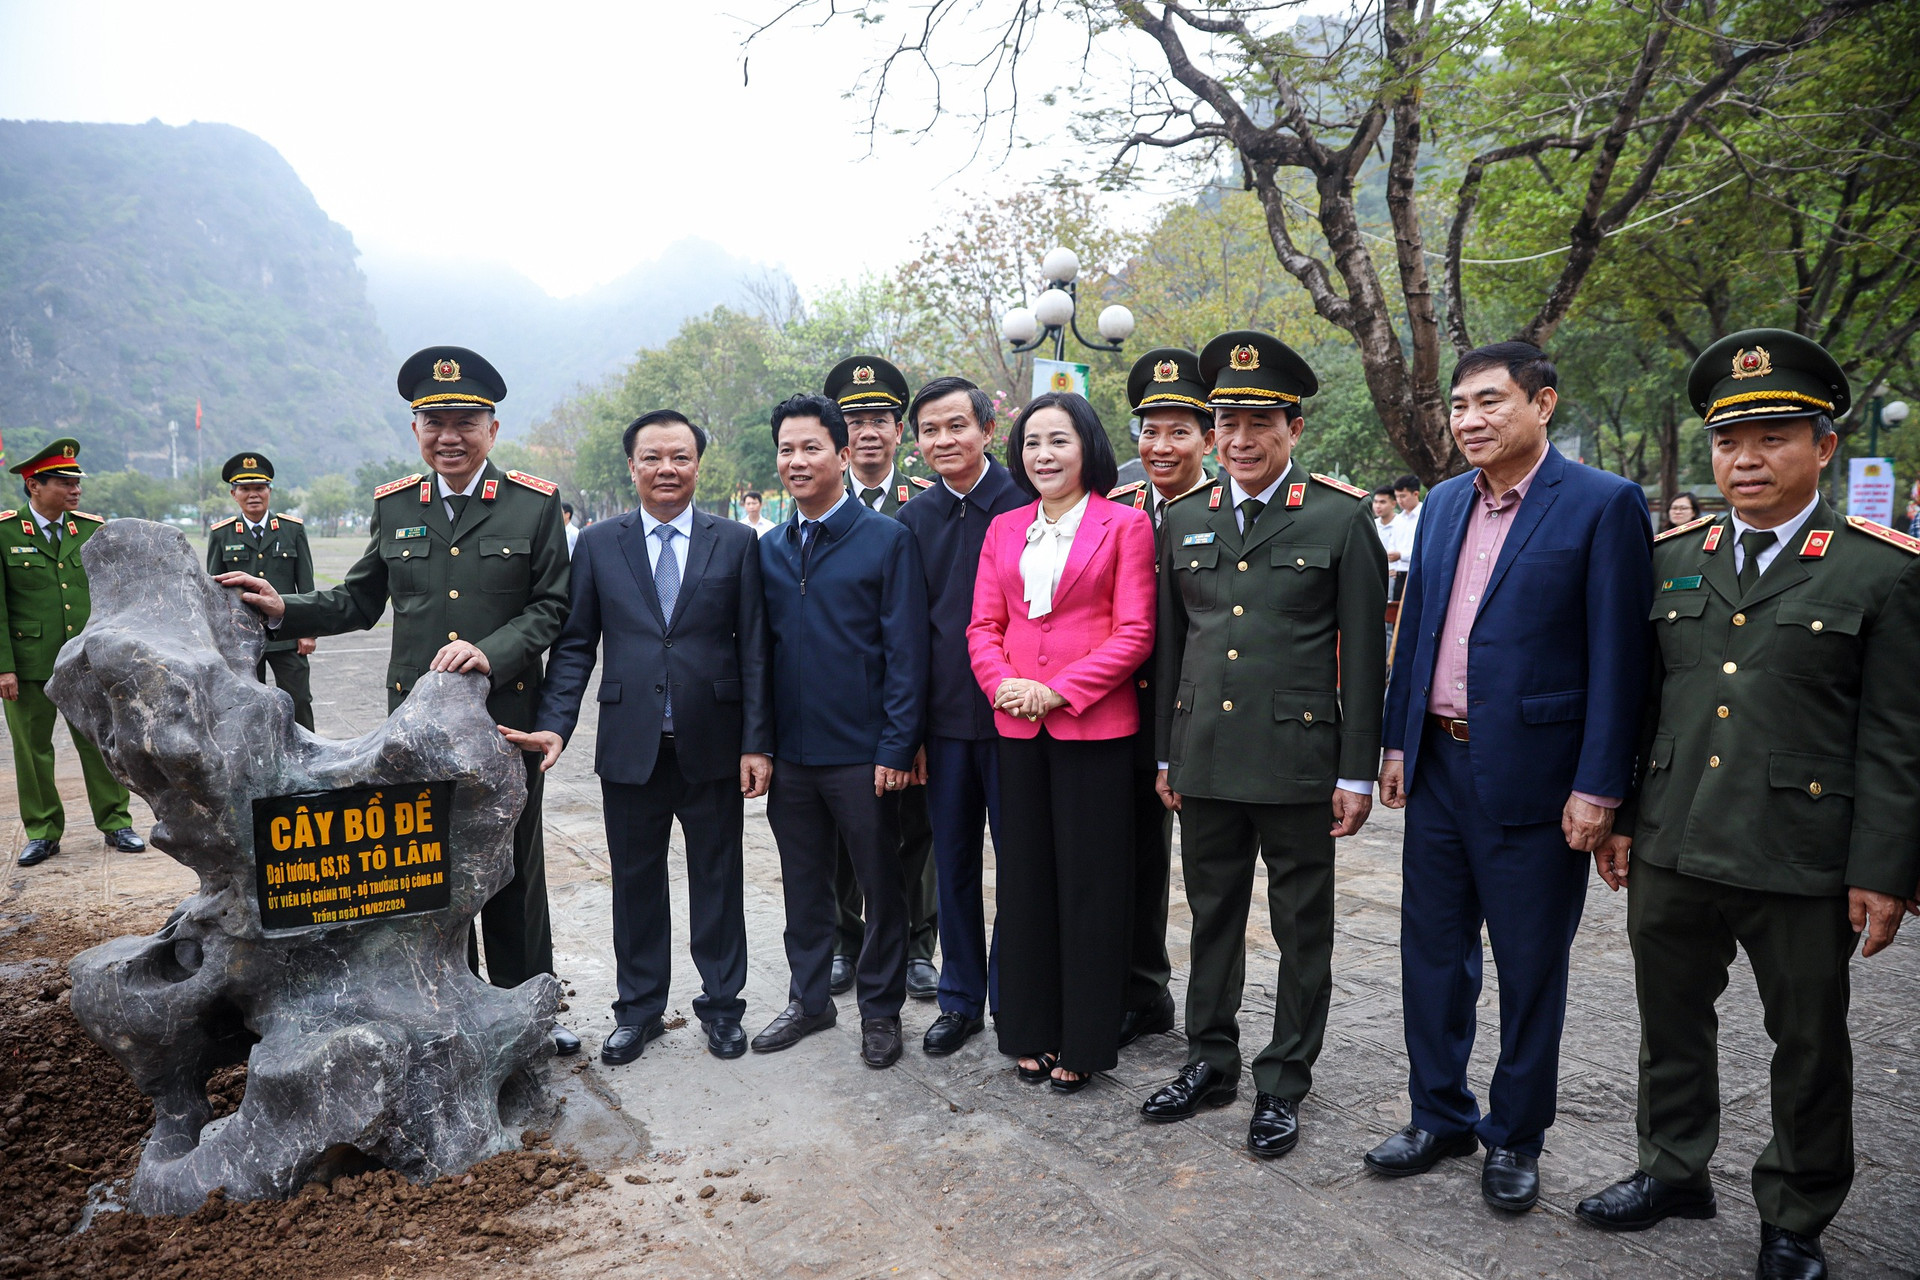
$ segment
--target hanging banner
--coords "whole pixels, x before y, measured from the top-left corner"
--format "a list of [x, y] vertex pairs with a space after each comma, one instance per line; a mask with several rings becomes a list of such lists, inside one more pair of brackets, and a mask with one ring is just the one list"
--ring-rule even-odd
[[1848, 515], [1861, 517], [1883, 525], [1892, 526], [1895, 493], [1894, 464], [1891, 458], [1869, 457], [1849, 459], [1849, 480]]
[[1088, 393], [1088, 381], [1090, 369], [1088, 365], [1056, 360], [1035, 358], [1031, 396], [1037, 396], [1051, 392], [1071, 392], [1085, 397]]

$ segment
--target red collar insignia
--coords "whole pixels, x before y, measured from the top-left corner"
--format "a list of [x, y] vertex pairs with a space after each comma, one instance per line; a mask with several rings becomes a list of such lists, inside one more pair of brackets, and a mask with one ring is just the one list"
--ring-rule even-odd
[[909, 490], [906, 484], [898, 485], [896, 498], [897, 502], [904, 503], [909, 500]]
[[1727, 526], [1723, 525], [1716, 525], [1708, 531], [1702, 549], [1706, 554], [1716, 551], [1724, 531]]
[[1290, 509], [1299, 507], [1303, 504], [1306, 487], [1304, 483], [1289, 484], [1285, 507]]
[[1815, 530], [1809, 531], [1798, 554], [1802, 558], [1819, 558], [1824, 556], [1832, 539], [1832, 530]]
[[1217, 511], [1220, 508], [1222, 496], [1224, 491], [1222, 486], [1215, 486], [1211, 492], [1209, 500], [1209, 509]]
[[483, 501], [491, 502], [496, 499], [498, 490], [498, 481], [494, 479], [488, 479], [483, 483], [481, 495]]
[[420, 483], [420, 495], [419, 500], [422, 505], [427, 504], [431, 502], [432, 494], [432, 480], [427, 480]]

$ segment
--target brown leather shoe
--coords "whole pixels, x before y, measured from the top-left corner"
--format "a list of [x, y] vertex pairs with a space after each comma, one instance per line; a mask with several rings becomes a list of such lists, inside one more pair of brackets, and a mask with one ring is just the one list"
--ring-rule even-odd
[[862, 1018], [862, 1058], [871, 1068], [887, 1068], [894, 1064], [902, 1055], [902, 1042], [899, 1017]]

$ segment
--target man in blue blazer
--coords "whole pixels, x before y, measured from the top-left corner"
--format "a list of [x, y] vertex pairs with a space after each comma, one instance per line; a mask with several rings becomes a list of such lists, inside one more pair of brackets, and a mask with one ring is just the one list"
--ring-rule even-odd
[[[1631, 780], [1647, 666], [1647, 616], [1653, 592], [1650, 524], [1641, 488], [1622, 478], [1568, 461], [1547, 440], [1557, 397], [1555, 369], [1543, 352], [1527, 343], [1505, 342], [1468, 352], [1456, 364], [1451, 392], [1451, 431], [1473, 471], [1435, 486], [1423, 511], [1402, 606], [1400, 654], [1389, 680], [1380, 787], [1383, 804], [1406, 808], [1401, 936], [1404, 1022], [1410, 1061], [1411, 1124], [1366, 1155], [1367, 1166], [1389, 1177], [1427, 1172], [1441, 1157], [1469, 1155], [1485, 1142], [1482, 1194], [1493, 1207], [1520, 1213], [1538, 1200], [1537, 1158], [1554, 1115], [1570, 947], [1582, 913], [1590, 852], [1606, 837]], [[1501, 1046], [1484, 1116], [1466, 1079], [1481, 980], [1483, 922], [1499, 969]]]
[[759, 1053], [781, 1050], [838, 1020], [829, 989], [836, 912], [834, 899], [835, 833], [843, 837], [865, 905], [865, 937], [855, 970], [864, 1060], [876, 1069], [891, 1066], [901, 1054], [899, 1012], [905, 997], [908, 916], [899, 837], [900, 794], [911, 778], [926, 719], [929, 642], [926, 591], [916, 541], [905, 526], [852, 500], [843, 483], [849, 457], [847, 425], [838, 404], [823, 395], [801, 393], [775, 407], [771, 423], [780, 478], [796, 502], [794, 518], [758, 542], [773, 652], [776, 767], [767, 816], [779, 847], [786, 908], [785, 942], [791, 975], [789, 1005], [751, 1044]]
[[716, 1057], [739, 1057], [747, 1046], [741, 1023], [747, 954], [743, 906], [743, 801], [768, 790], [773, 740], [768, 638], [755, 534], [745, 526], [695, 509], [692, 504], [706, 434], [680, 413], [662, 409], [643, 415], [627, 427], [622, 442], [641, 503], [637, 510], [582, 530], [573, 552], [569, 619], [554, 647], [532, 733], [501, 732], [518, 746], [544, 753], [543, 770], [556, 762], [575, 728], [597, 652], [604, 646], [595, 765], [601, 781], [613, 886], [613, 924], [617, 981], [616, 1028], [602, 1047], [602, 1059], [615, 1065], [639, 1058], [647, 1041], [662, 1034], [670, 974], [671, 919], [667, 863], [672, 822], [678, 817], [685, 837], [692, 955], [704, 987], [692, 1005]]

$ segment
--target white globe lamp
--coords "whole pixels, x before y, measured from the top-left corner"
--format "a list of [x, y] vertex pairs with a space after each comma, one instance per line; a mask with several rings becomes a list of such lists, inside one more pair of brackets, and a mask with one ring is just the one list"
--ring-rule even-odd
[[1040, 295], [1033, 308], [1033, 314], [1041, 325], [1051, 328], [1067, 326], [1072, 319], [1074, 312], [1074, 301], [1071, 295], [1059, 288], [1049, 288]]
[[1104, 308], [1098, 318], [1097, 324], [1098, 330], [1102, 337], [1113, 343], [1123, 343], [1135, 330], [1135, 318], [1127, 307], [1116, 304]]
[[1076, 280], [1080, 264], [1077, 256], [1070, 248], [1058, 247], [1047, 253], [1043, 259], [1042, 270], [1044, 278], [1049, 282], [1065, 284]]
[[1032, 341], [1039, 333], [1039, 323], [1033, 310], [1025, 307], [1017, 307], [1008, 311], [1003, 318], [1001, 325], [1001, 335], [1009, 342], [1016, 345], [1022, 345]]

